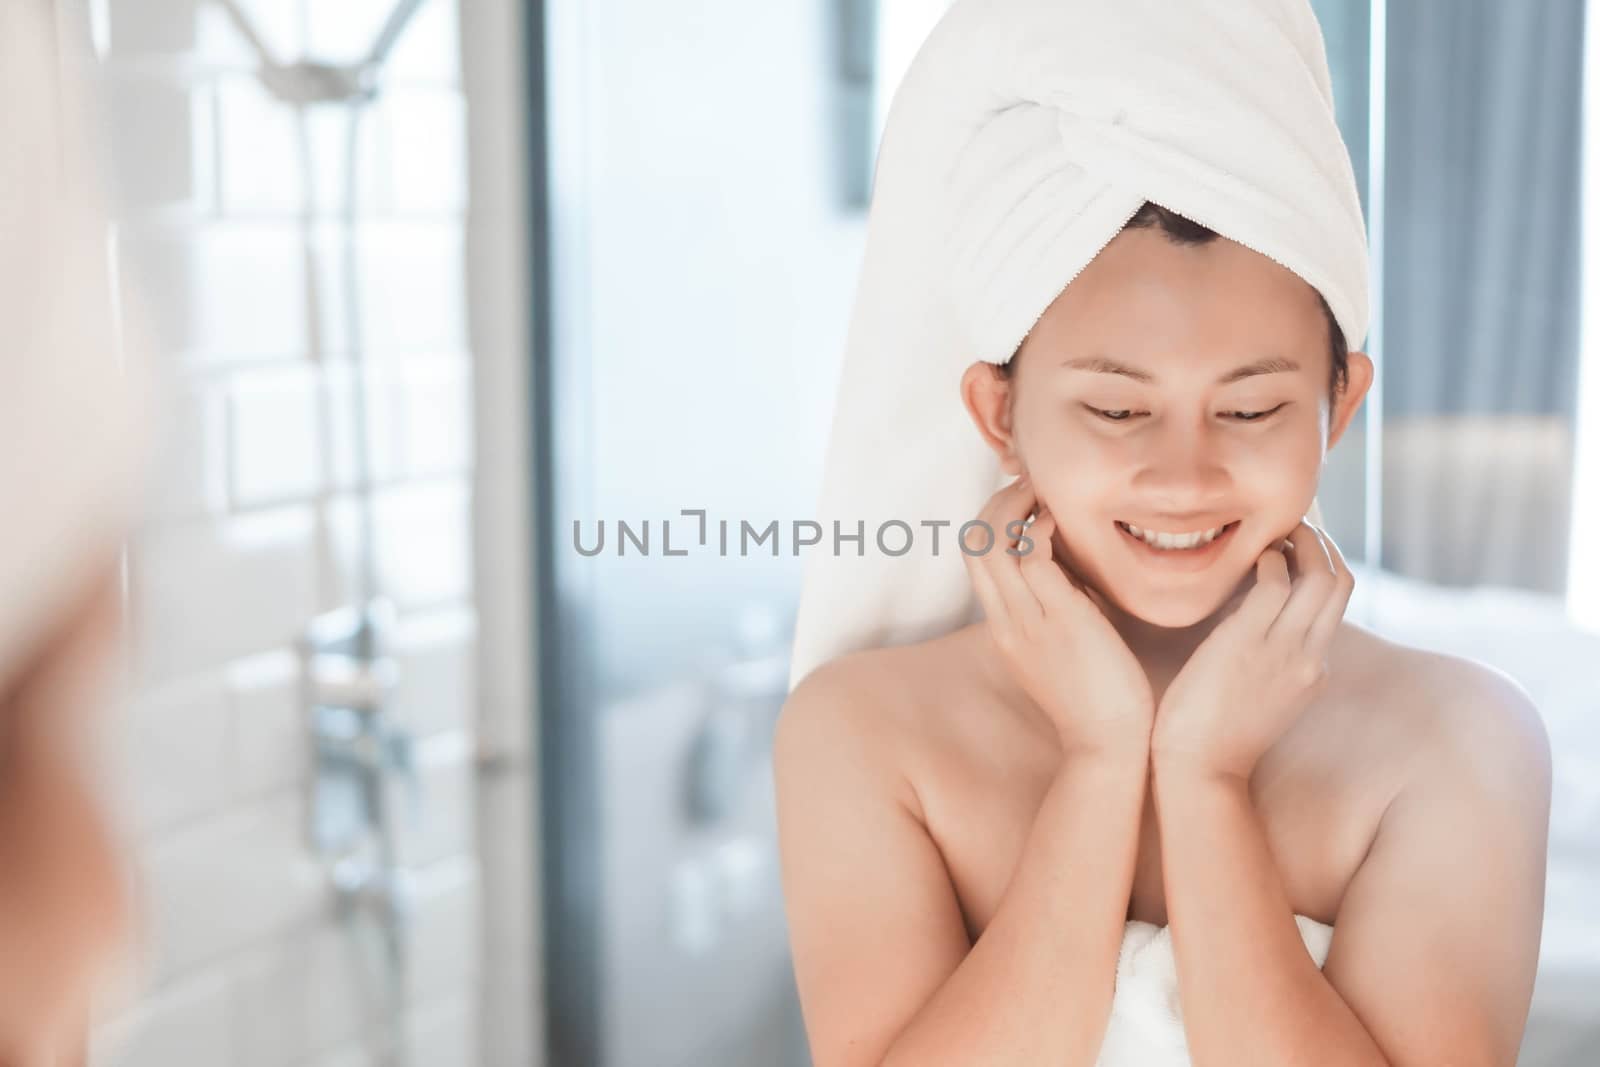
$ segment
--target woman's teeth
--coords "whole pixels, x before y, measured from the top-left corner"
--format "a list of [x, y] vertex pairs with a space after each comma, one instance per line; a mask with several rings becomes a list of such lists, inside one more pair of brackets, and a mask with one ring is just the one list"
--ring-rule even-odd
[[1227, 529], [1230, 524], [1208, 530], [1177, 534], [1144, 530], [1130, 523], [1118, 521], [1120, 527], [1158, 549], [1169, 550], [1194, 548], [1210, 542]]

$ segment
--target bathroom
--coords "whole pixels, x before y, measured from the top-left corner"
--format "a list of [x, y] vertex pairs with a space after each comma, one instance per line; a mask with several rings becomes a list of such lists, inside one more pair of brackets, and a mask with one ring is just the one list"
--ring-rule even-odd
[[[96, 995], [82, 1061], [97, 1067], [476, 1067], [803, 1067], [810, 1063], [780, 894], [771, 758], [805, 556], [791, 534], [814, 510], [866, 228], [875, 154], [893, 92], [948, 0], [530, 0], [9, 0], [37, 7], [54, 27], [63, 77], [87, 86], [107, 211], [108, 284], [124, 344], [148, 354], [152, 372], [149, 480], [121, 561], [128, 657], [101, 736], [108, 807], [129, 862], [133, 933]], [[1378, 385], [1326, 466], [1318, 500], [1359, 581], [1349, 616], [1387, 637], [1491, 663], [1532, 695], [1550, 736], [1554, 771], [1543, 940], [1520, 1064], [1580, 1067], [1600, 1045], [1600, 641], [1600, 320], [1600, 228], [1581, 220], [1600, 202], [1600, 41], [1581, 0], [1314, 0], [1369, 230]], [[776, 523], [778, 542], [740, 542]]]

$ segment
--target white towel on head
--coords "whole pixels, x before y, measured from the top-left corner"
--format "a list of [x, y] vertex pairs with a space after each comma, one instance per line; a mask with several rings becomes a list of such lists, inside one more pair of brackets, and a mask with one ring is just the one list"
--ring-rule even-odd
[[145, 454], [144, 424], [135, 416], [147, 384], [132, 350], [119, 368], [106, 222], [93, 181], [94, 158], [83, 135], [87, 101], [80, 92], [81, 55], [57, 40], [46, 3], [0, 3], [0, 517], [0, 683], [90, 576], [85, 567], [112, 560], [124, 525], [136, 505], [141, 457]]
[[959, 376], [974, 359], [1003, 363], [1058, 294], [1148, 199], [1276, 260], [1315, 287], [1325, 298], [1352, 349], [1364, 342], [1368, 323], [1366, 235], [1353, 169], [1335, 121], [1331, 84], [1320, 27], [1305, 0], [956, 0], [919, 51], [892, 102], [876, 166], [864, 261], [849, 329], [816, 518], [825, 532], [806, 563], [791, 664], [791, 688], [814, 667], [850, 650], [925, 639], [982, 617], [953, 535], [1006, 480], [959, 400]]

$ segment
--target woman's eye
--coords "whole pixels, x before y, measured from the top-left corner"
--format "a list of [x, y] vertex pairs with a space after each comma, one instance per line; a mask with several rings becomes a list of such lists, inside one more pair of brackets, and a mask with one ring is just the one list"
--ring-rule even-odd
[[[1120, 423], [1129, 421], [1133, 416], [1146, 413], [1128, 409], [1101, 409], [1088, 405], [1083, 405], [1086, 409], [1105, 421]], [[1259, 411], [1227, 411], [1219, 413], [1236, 421], [1247, 423], [1259, 422], [1274, 414], [1286, 405], [1280, 404], [1270, 409]]]
[[1237, 411], [1225, 412], [1222, 414], [1233, 417], [1240, 422], [1252, 422], [1259, 421], [1273, 414], [1285, 405], [1281, 404], [1273, 408], [1263, 411]]
[[1099, 417], [1108, 421], [1117, 422], [1127, 421], [1135, 413], [1130, 409], [1118, 409], [1104, 410], [1085, 405], [1087, 409]]

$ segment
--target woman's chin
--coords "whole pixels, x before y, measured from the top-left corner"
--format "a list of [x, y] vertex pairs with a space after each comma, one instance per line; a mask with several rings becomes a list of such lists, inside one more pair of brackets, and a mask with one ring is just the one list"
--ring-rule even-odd
[[1229, 604], [1240, 590], [1240, 579], [1225, 583], [1222, 588], [1179, 590], [1115, 588], [1101, 590], [1102, 597], [1128, 615], [1149, 625], [1166, 629], [1187, 629], [1204, 623]]
[[1137, 610], [1128, 610], [1129, 614], [1150, 625], [1166, 629], [1187, 629], [1204, 621], [1212, 613], [1202, 608], [1189, 608], [1184, 605], [1169, 602], [1164, 604], [1141, 605]]

